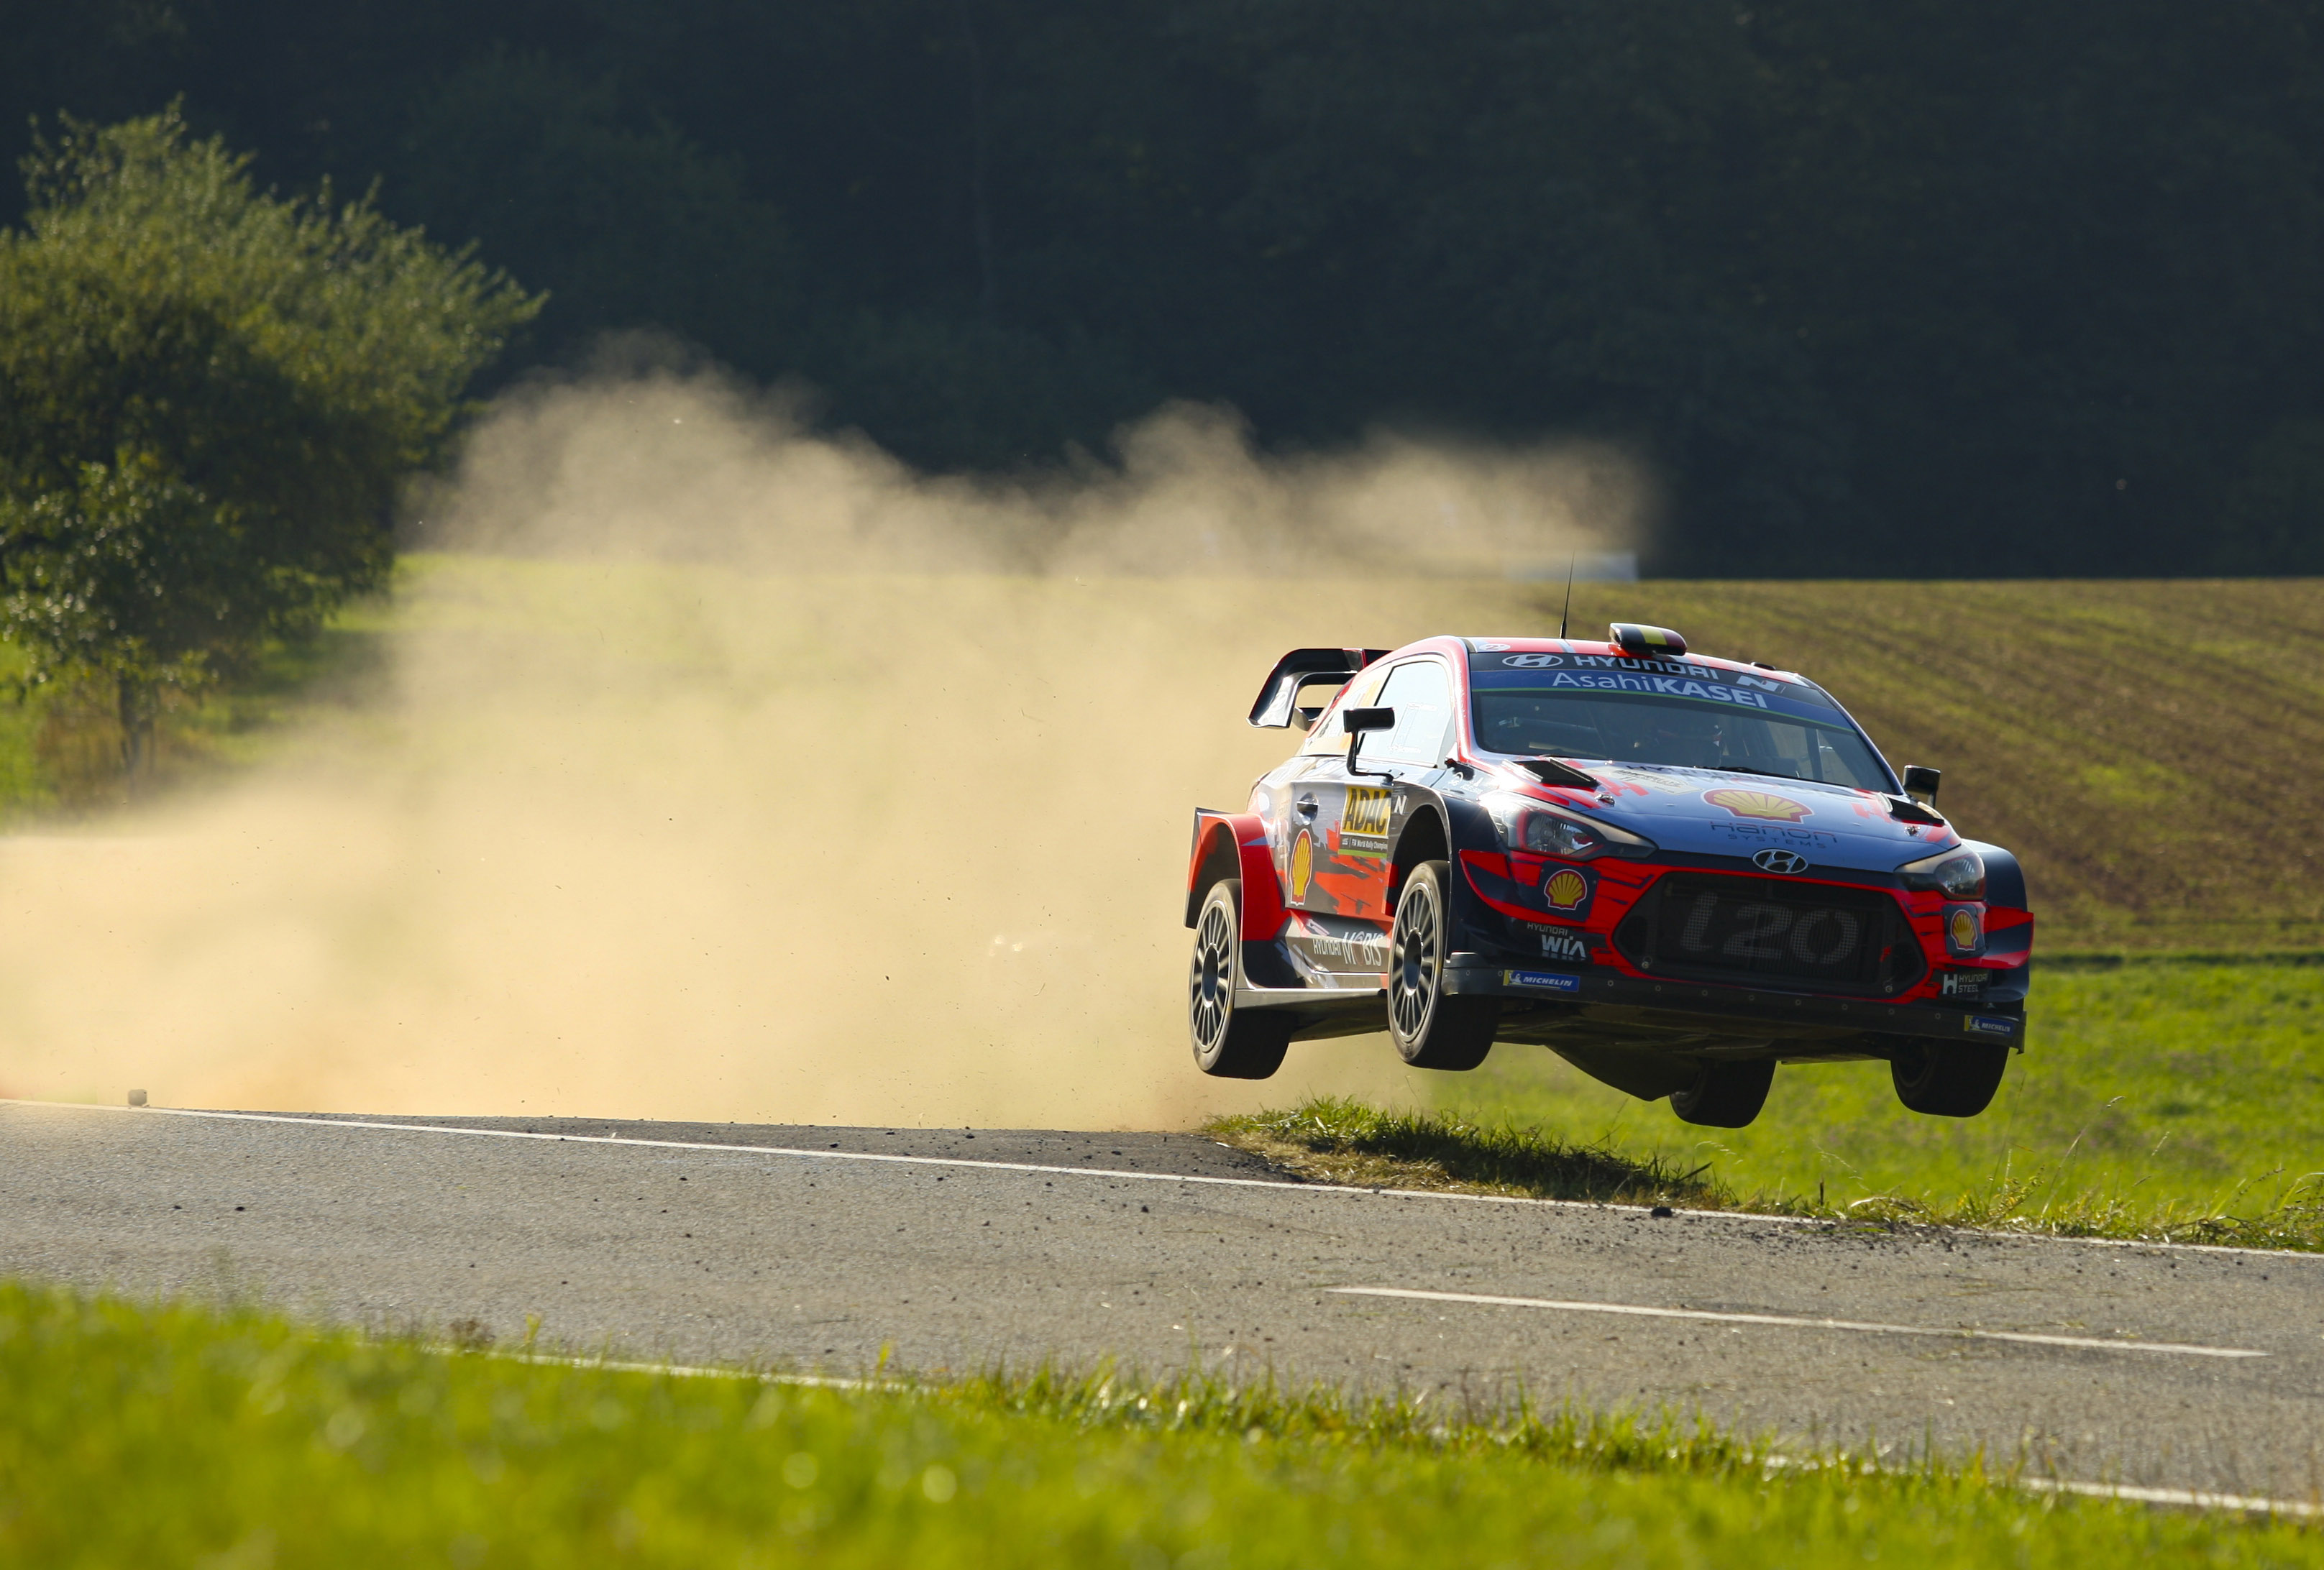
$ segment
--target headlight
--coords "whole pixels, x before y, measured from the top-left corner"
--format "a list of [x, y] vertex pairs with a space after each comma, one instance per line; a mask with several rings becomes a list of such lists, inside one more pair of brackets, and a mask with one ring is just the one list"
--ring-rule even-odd
[[1656, 848], [1651, 841], [1617, 827], [1526, 797], [1499, 793], [1487, 797], [1483, 803], [1494, 820], [1505, 844], [1512, 848], [1572, 860], [1587, 860], [1604, 854], [1635, 858], [1653, 854]]
[[1957, 849], [1906, 864], [1898, 869], [1907, 889], [1940, 891], [1950, 900], [1967, 901], [1982, 899], [1985, 891], [1986, 869], [1981, 858], [1974, 850]]

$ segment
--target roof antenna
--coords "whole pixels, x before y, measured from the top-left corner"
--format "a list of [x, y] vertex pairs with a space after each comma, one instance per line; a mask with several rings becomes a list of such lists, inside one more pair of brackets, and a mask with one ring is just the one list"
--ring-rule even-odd
[[1567, 629], [1575, 568], [1579, 551], [1569, 551], [1569, 572], [1564, 598], [1564, 603], [1562, 609], [1559, 638], [1562, 642], [1567, 640]]

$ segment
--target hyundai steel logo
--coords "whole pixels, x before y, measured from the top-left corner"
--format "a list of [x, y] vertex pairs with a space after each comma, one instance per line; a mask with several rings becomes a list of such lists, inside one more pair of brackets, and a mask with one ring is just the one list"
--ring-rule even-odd
[[1768, 849], [1757, 852], [1752, 858], [1755, 865], [1763, 870], [1779, 874], [1794, 874], [1804, 870], [1808, 865], [1807, 858], [1793, 850], [1779, 849]]

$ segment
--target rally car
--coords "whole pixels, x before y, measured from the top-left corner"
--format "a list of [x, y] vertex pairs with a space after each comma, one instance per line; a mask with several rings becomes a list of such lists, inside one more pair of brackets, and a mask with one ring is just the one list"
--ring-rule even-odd
[[1806, 676], [1762, 665], [1693, 655], [1676, 631], [1618, 622], [1607, 640], [1432, 638], [1397, 649], [1296, 649], [1278, 662], [1251, 710], [1250, 724], [1303, 730], [1296, 753], [1256, 783], [1246, 810], [1196, 812], [1185, 917], [1194, 932], [1188, 1015], [1195, 1063], [1209, 1075], [1261, 1079], [1279, 1068], [1290, 1042], [1386, 1031], [1406, 1064], [1442, 1070], [1475, 1069], [1497, 1042], [1544, 1044], [1590, 1075], [1702, 1125], [1739, 1127], [1757, 1116], [1778, 1063], [1885, 1059], [1902, 1103], [1917, 1113], [1969, 1117], [1987, 1107], [2024, 1035], [2033, 923], [2019, 863], [2004, 848], [1964, 840], [1934, 807], [1939, 771], [1908, 766], [1901, 779], [1841, 706]]

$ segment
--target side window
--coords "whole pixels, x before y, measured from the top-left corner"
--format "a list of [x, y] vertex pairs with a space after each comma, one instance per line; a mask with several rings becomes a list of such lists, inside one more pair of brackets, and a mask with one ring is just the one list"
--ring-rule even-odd
[[[1375, 706], [1383, 673], [1376, 666], [1357, 675], [1347, 686], [1345, 696], [1316, 724], [1299, 750], [1301, 754], [1344, 754], [1349, 741], [1342, 724], [1342, 714], [1345, 708]], [[1366, 740], [1368, 752], [1377, 744], [1377, 737]]]
[[1399, 665], [1390, 672], [1376, 704], [1395, 710], [1397, 721], [1393, 730], [1367, 737], [1363, 751], [1366, 758], [1425, 766], [1437, 764], [1449, 755], [1452, 718], [1448, 672], [1443, 665], [1434, 660], [1416, 660]]

